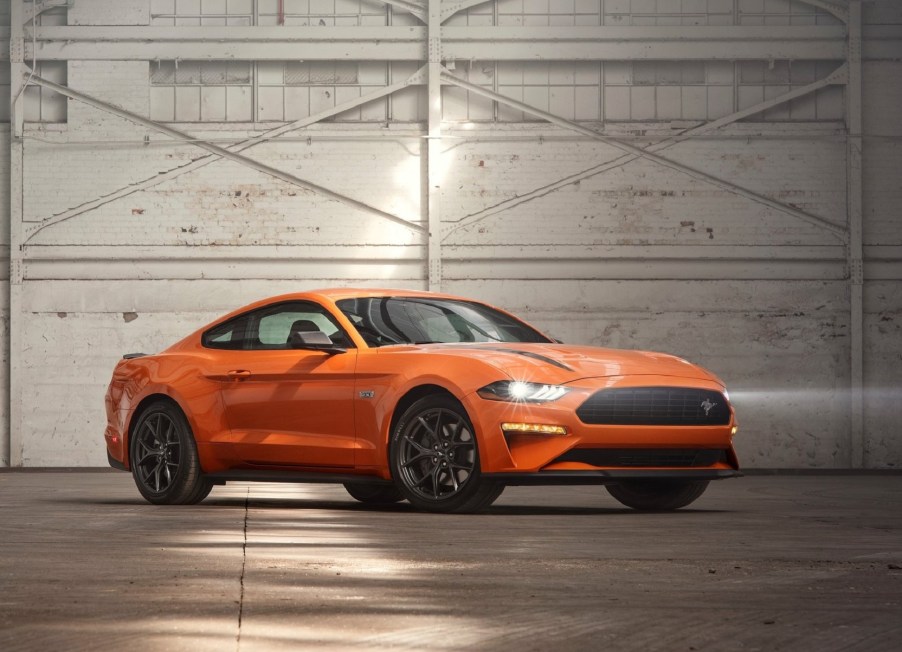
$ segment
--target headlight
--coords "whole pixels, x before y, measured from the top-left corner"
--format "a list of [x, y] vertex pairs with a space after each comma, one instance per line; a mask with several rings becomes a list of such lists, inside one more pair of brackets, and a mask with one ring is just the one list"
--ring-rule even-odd
[[550, 385], [517, 381], [497, 381], [477, 390], [477, 394], [484, 399], [501, 401], [524, 402], [535, 402], [540, 403], [554, 401], [565, 395], [570, 389], [557, 385]]

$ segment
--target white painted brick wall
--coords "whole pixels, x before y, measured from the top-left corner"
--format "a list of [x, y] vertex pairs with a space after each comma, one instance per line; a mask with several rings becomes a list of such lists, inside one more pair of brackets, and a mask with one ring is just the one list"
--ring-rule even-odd
[[[508, 127], [451, 133], [441, 163], [441, 213], [446, 229], [445, 289], [512, 309], [566, 342], [670, 351], [711, 368], [730, 385], [742, 424], [736, 445], [746, 466], [843, 468], [850, 463], [848, 388], [850, 344], [845, 254], [836, 238], [818, 227], [648, 161], [636, 160], [454, 230], [460, 220], [617, 156], [607, 144], [558, 140], [563, 132], [545, 127]], [[229, 161], [218, 163], [115, 200], [39, 231], [26, 246], [24, 306], [16, 318], [23, 332], [21, 455], [25, 465], [104, 465], [102, 399], [113, 365], [125, 351], [157, 351], [221, 313], [263, 296], [327, 285], [425, 287], [423, 235]], [[191, 146], [166, 144], [157, 133], [77, 102], [69, 102], [69, 123], [60, 129], [30, 130], [25, 143], [26, 227], [190, 161], [203, 152]], [[665, 155], [837, 223], [845, 222], [845, 143], [830, 127], [811, 130], [801, 126], [763, 129], [737, 126], [714, 138], [689, 141], [665, 151]], [[319, 125], [303, 137], [253, 148], [246, 155], [409, 220], [421, 219], [421, 133], [407, 129]], [[898, 401], [902, 378], [902, 286], [897, 262], [879, 268], [885, 279], [866, 286], [867, 463], [876, 468], [902, 465]], [[902, 245], [899, 137], [902, 69], [899, 62], [871, 62], [865, 65], [865, 238], [868, 245]], [[70, 62], [70, 86], [141, 115], [149, 114], [147, 62]], [[147, 24], [147, 0], [79, 0], [69, 12], [69, 24]], [[227, 145], [250, 134], [225, 127], [185, 130]], [[8, 315], [2, 314], [0, 337], [8, 343]], [[0, 382], [4, 387], [7, 355], [3, 348]], [[2, 132], [0, 147], [9, 152], [8, 132]], [[8, 201], [4, 201], [0, 219], [9, 220]]]
[[73, 2], [68, 10], [68, 25], [148, 25], [150, 3], [146, 0], [78, 0], [77, 2]]

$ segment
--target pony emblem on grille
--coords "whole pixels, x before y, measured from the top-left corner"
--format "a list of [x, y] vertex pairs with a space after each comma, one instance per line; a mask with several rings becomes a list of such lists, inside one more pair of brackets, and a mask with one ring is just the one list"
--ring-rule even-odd
[[707, 417], [709, 414], [711, 409], [717, 405], [716, 403], [712, 402], [708, 399], [705, 399], [700, 405], [704, 410]]

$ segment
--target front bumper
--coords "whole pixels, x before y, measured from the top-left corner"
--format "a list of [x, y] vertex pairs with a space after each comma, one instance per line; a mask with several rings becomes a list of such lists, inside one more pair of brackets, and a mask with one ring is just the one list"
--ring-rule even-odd
[[[703, 471], [712, 473], [716, 479], [722, 471], [728, 476], [737, 474], [739, 465], [732, 443], [736, 416], [731, 409], [729, 423], [723, 425], [669, 426], [637, 425], [595, 425], [582, 422], [576, 412], [586, 399], [600, 389], [615, 387], [665, 386], [702, 388], [722, 392], [722, 387], [711, 381], [657, 376], [621, 377], [584, 379], [569, 385], [571, 391], [559, 400], [546, 403], [530, 403], [487, 400], [474, 393], [464, 398], [464, 404], [475, 426], [479, 440], [480, 464], [484, 475], [501, 474], [512, 480], [517, 474], [560, 473], [560, 478], [575, 477], [574, 473], [587, 473], [591, 482], [605, 482], [612, 472], [631, 474], [653, 472], [659, 477], [682, 477]], [[640, 464], [609, 465], [592, 459], [592, 449], [628, 451], [632, 454], [642, 450], [675, 452], [680, 450], [711, 451], [710, 461], [702, 464], [672, 465], [667, 460]], [[567, 435], [504, 432], [501, 424], [514, 422], [566, 427]]]

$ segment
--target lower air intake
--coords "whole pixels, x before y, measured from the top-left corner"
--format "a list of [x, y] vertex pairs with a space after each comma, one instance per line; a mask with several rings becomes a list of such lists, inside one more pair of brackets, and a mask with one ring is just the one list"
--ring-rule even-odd
[[600, 467], [628, 468], [643, 467], [708, 467], [720, 462], [726, 462], [726, 451], [722, 449], [615, 449], [584, 448], [580, 449], [572, 449], [554, 460], [554, 462], [578, 462]]

